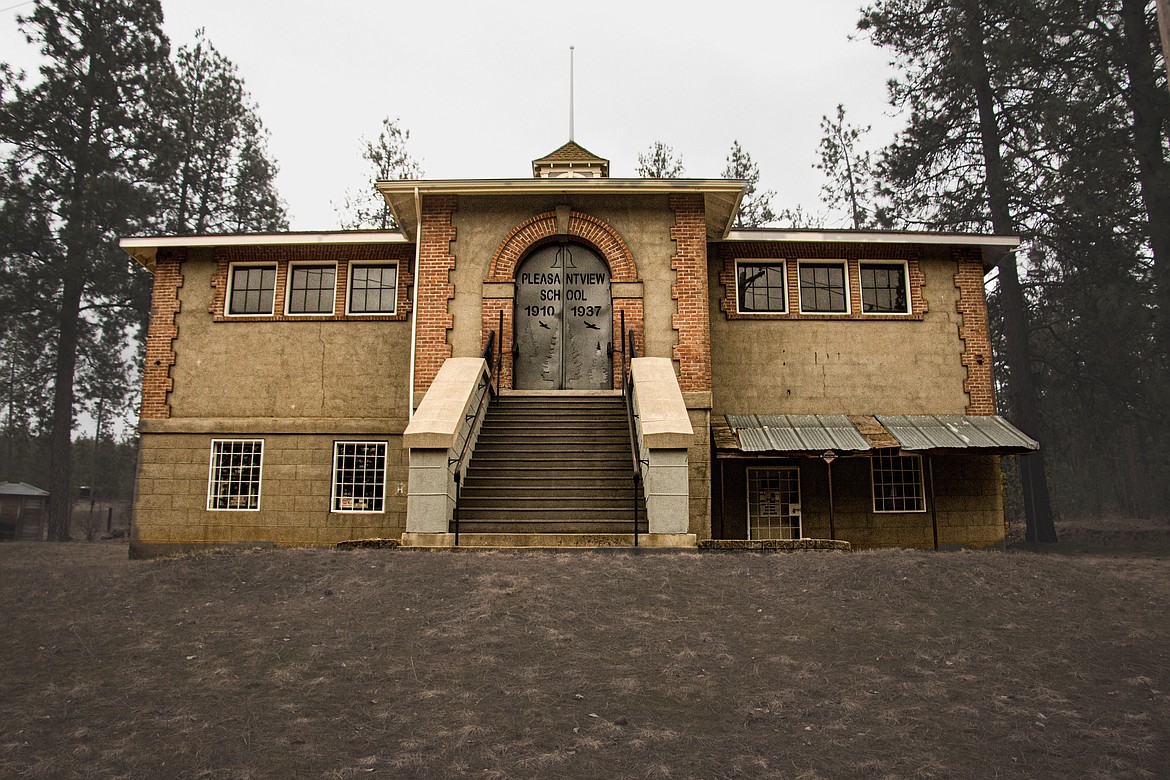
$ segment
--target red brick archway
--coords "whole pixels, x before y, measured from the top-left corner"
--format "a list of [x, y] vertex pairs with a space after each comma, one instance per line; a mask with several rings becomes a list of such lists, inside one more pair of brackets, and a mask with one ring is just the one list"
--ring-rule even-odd
[[[570, 211], [566, 236], [574, 238], [594, 248], [609, 265], [612, 282], [632, 282], [637, 280], [637, 273], [632, 254], [622, 237], [607, 223], [595, 217], [575, 211]], [[513, 282], [516, 268], [525, 255], [535, 246], [558, 236], [557, 212], [546, 212], [532, 217], [516, 226], [502, 241], [493, 255], [488, 271], [488, 282]]]
[[[536, 215], [519, 224], [501, 241], [490, 261], [486, 283], [514, 283], [517, 266], [532, 249], [558, 237], [575, 240], [595, 250], [609, 266], [612, 283], [637, 282], [637, 270], [631, 251], [620, 235], [607, 223], [595, 217], [571, 210], [566, 233], [559, 233], [557, 214], [553, 211]], [[488, 334], [499, 329], [501, 314], [504, 325], [500, 338], [502, 350], [500, 387], [511, 388], [512, 382], [513, 298], [484, 298], [482, 305], [481, 345], [486, 346]], [[644, 350], [644, 306], [640, 297], [615, 297], [613, 301], [613, 331], [616, 340], [620, 338], [622, 316], [624, 312], [626, 329], [634, 332], [638, 350]], [[621, 355], [614, 351], [614, 386], [620, 385]]]

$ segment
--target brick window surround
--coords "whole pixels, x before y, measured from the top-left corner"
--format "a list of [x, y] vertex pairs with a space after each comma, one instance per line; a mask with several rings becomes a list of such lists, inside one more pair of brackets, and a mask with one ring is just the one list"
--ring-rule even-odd
[[[343, 321], [347, 320], [378, 321], [405, 321], [410, 317], [411, 301], [413, 246], [401, 244], [360, 245], [223, 247], [216, 250], [215, 257], [217, 266], [212, 278], [213, 295], [208, 310], [215, 322], [296, 321]], [[379, 262], [395, 263], [398, 267], [397, 306], [394, 314], [349, 314], [346, 307], [350, 263]], [[225, 299], [229, 286], [229, 270], [232, 264], [256, 264], [260, 263], [275, 264], [277, 269], [273, 313], [258, 315], [225, 315]], [[294, 266], [312, 264], [335, 265], [335, 299], [332, 313], [308, 314], [286, 314], [286, 299], [289, 288], [290, 263]]]
[[[761, 242], [745, 244], [719, 244], [711, 247], [721, 260], [720, 281], [724, 290], [721, 309], [728, 320], [814, 319], [821, 320], [910, 321], [921, 320], [928, 310], [928, 303], [923, 296], [924, 275], [922, 271], [920, 250], [910, 247], [792, 242], [782, 244]], [[736, 260], [743, 262], [786, 261], [788, 304], [788, 312], [738, 312], [736, 270]], [[910, 312], [898, 314], [864, 313], [861, 297], [860, 265], [870, 262], [901, 261], [906, 263], [910, 300]], [[808, 263], [837, 261], [846, 264], [849, 311], [845, 313], [823, 313], [801, 312], [798, 270], [800, 261]]]

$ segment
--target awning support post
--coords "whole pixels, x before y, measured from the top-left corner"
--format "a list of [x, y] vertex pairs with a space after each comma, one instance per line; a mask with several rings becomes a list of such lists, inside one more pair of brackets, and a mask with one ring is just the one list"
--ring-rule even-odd
[[930, 507], [932, 524], [933, 540], [933, 547], [935, 551], [939, 550], [939, 538], [936, 507], [935, 493], [933, 477], [933, 457], [928, 453], [926, 457], [928, 477]]

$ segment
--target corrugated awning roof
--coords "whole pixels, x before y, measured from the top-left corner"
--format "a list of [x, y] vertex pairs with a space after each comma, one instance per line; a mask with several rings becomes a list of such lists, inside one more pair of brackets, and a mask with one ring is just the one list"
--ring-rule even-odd
[[1039, 450], [1038, 443], [999, 416], [925, 415], [725, 415], [726, 426], [713, 422], [712, 429], [717, 449], [725, 452], [737, 450], [744, 453], [820, 454], [830, 450], [837, 454], [862, 453], [877, 449], [897, 447], [906, 451], [952, 451], [979, 450], [1000, 454], [1013, 454]]
[[910, 451], [980, 449], [997, 451], [1004, 454], [1039, 450], [1039, 443], [1019, 430], [999, 416], [927, 415], [876, 415], [877, 420], [897, 439], [902, 450]]
[[821, 454], [827, 450], [838, 452], [858, 452], [872, 450], [871, 446], [845, 415], [727, 415], [726, 420], [738, 440], [740, 450], [747, 452], [781, 452]]

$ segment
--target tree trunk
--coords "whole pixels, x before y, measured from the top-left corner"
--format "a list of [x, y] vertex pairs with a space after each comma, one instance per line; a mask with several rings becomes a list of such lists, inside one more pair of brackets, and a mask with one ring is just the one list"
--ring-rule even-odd
[[71, 245], [67, 251], [61, 303], [58, 319], [59, 332], [55, 370], [53, 407], [51, 421], [50, 454], [50, 481], [51, 507], [48, 524], [48, 540], [53, 541], [68, 541], [70, 537], [72, 454], [72, 440], [74, 389], [82, 283], [77, 256], [81, 251]]
[[1152, 31], [1146, 25], [1145, 0], [1122, 0], [1122, 57], [1128, 80], [1125, 97], [1132, 115], [1132, 129], [1141, 195], [1148, 222], [1153, 259], [1157, 314], [1156, 338], [1161, 356], [1161, 368], [1164, 377], [1167, 370], [1167, 354], [1170, 350], [1170, 215], [1170, 167], [1166, 163], [1163, 152], [1165, 125], [1169, 120], [1166, 97], [1157, 89]]
[[[983, 26], [977, 1], [965, 0], [963, 14], [965, 45], [968, 57], [968, 77], [976, 98], [981, 148], [985, 171], [990, 216], [995, 234], [1012, 235], [1016, 230], [1011, 213], [1009, 195], [1001, 154], [1002, 141], [983, 41]], [[1040, 430], [1040, 421], [1031, 369], [1027, 319], [1027, 303], [1023, 294], [1015, 255], [1008, 253], [999, 263], [1000, 296], [1004, 324], [1005, 358], [1008, 369], [1008, 390], [1011, 415], [1015, 424], [1030, 435], [1037, 436]], [[1025, 511], [1027, 540], [1050, 543], [1057, 541], [1050, 500], [1043, 452], [1020, 455], [1019, 464]]]

